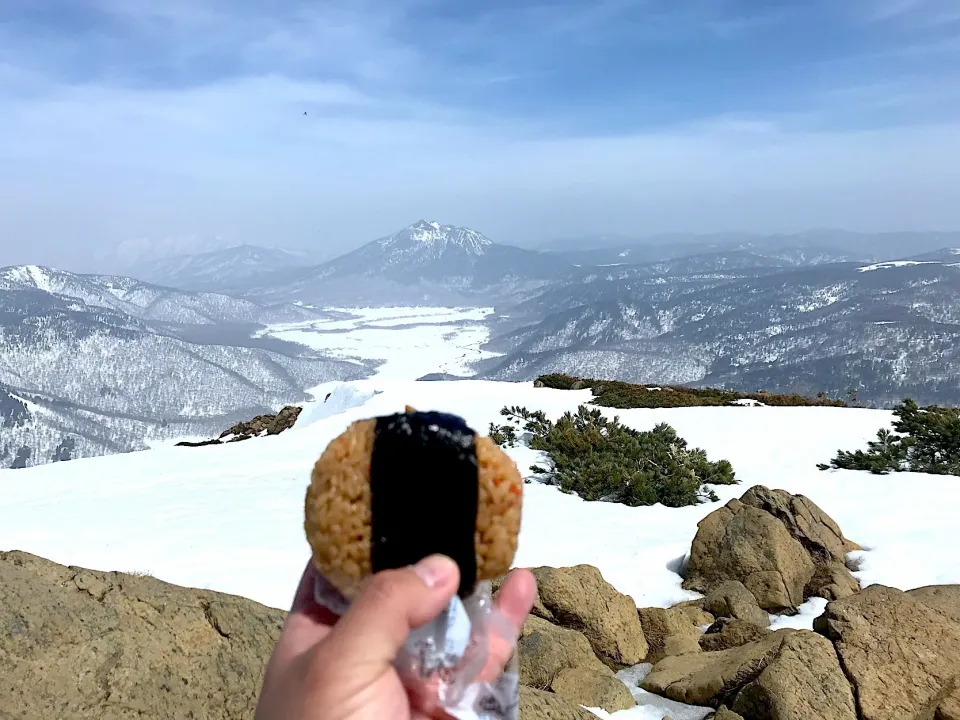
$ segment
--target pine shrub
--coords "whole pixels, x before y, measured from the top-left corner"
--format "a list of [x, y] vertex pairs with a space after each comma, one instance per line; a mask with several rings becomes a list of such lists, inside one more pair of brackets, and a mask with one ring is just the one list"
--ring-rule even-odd
[[491, 424], [491, 437], [502, 446], [516, 447], [518, 428], [531, 434], [530, 447], [547, 453], [554, 467], [550, 470], [534, 467], [534, 472], [551, 476], [549, 481], [564, 491], [574, 493], [586, 500], [619, 502], [631, 506], [662, 504], [669, 507], [681, 507], [719, 499], [709, 485], [734, 484], [738, 481], [730, 463], [725, 460], [710, 462], [702, 449], [690, 449], [671, 426], [661, 423], [649, 431], [638, 431], [622, 424], [617, 417], [610, 419], [603, 417], [599, 409], [591, 409], [581, 405], [575, 413], [567, 412], [554, 423], [542, 411], [533, 412], [521, 407], [506, 407], [500, 412], [508, 421], [503, 425]]
[[894, 407], [893, 412], [896, 419], [893, 423], [894, 432], [885, 428], [878, 431], [876, 440], [868, 442], [868, 449], [851, 452], [839, 450], [837, 456], [828, 464], [818, 464], [820, 470], [837, 469], [861, 470], [883, 475], [893, 472], [908, 471], [941, 475], [960, 475], [960, 409], [935, 406], [920, 407], [909, 397]]

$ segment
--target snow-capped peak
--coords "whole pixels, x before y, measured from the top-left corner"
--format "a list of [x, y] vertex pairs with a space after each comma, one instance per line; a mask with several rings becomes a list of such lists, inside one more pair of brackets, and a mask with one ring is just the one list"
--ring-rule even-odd
[[419, 248], [428, 249], [434, 252], [442, 252], [452, 245], [461, 248], [469, 255], [482, 255], [493, 242], [480, 233], [467, 228], [441, 224], [435, 221], [422, 220], [402, 230], [381, 240], [380, 245], [385, 248], [391, 247], [415, 249]]

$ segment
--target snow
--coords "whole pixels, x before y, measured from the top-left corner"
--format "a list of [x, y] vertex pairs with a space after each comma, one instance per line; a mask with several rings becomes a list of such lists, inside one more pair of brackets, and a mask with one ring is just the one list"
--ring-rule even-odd
[[[355, 311], [332, 332], [322, 323], [270, 329], [276, 337], [295, 338], [344, 355], [385, 360], [373, 377], [361, 381], [318, 385], [294, 428], [279, 435], [225, 445], [180, 449], [163, 443], [147, 451], [0, 472], [0, 550], [20, 549], [65, 564], [107, 570], [148, 572], [166, 581], [246, 596], [272, 607], [287, 607], [309, 552], [302, 530], [303, 496], [312, 465], [326, 444], [355, 420], [402, 410], [404, 406], [457, 412], [479, 431], [502, 419], [499, 412], [504, 405], [522, 405], [554, 417], [590, 400], [591, 391], [561, 391], [520, 383], [483, 381], [415, 382], [415, 378], [430, 372], [460, 370], [485, 338], [484, 310], [393, 309]], [[960, 528], [954, 511], [960, 500], [957, 478], [909, 474], [877, 476], [849, 471], [819, 471], [815, 464], [828, 461], [838, 450], [860, 448], [893, 419], [890, 411], [824, 407], [769, 407], [747, 414], [729, 406], [696, 408], [603, 410], [640, 430], [668, 421], [689, 444], [732, 463], [741, 484], [716, 488], [721, 502], [676, 509], [659, 506], [637, 508], [582, 500], [535, 481], [524, 486], [525, 502], [517, 566], [593, 564], [619, 590], [632, 596], [639, 607], [666, 606], [697, 596], [682, 589], [679, 575], [700, 519], [757, 483], [809, 496], [836, 520], [846, 535], [866, 549], [848, 558], [863, 586], [879, 583], [905, 590], [931, 584], [960, 583], [960, 555], [949, 550], [960, 545]], [[636, 686], [642, 667], [620, 673], [642, 705], [614, 716], [630, 720], [671, 716], [677, 720], [701, 720], [706, 710], [679, 706], [641, 692]], [[792, 618], [777, 618], [775, 627], [809, 627], [825, 603], [813, 598]], [[524, 447], [508, 450], [525, 476], [535, 477], [528, 468], [544, 459], [540, 453]]]
[[897, 261], [891, 261], [878, 263], [858, 268], [858, 272], [865, 272], [874, 271], [879, 269], [883, 269], [912, 266], [927, 264], [942, 264], [938, 261], [920, 261], [901, 260]]

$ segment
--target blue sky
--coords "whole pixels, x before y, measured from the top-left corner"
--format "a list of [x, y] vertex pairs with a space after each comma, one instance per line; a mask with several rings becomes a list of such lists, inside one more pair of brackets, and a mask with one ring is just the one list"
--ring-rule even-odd
[[957, 0], [615, 0], [577, 1], [337, 0], [331, 2], [235, 0], [5, 0], [0, 7], [0, 265], [27, 260], [74, 263], [125, 242], [236, 242], [348, 248], [423, 217], [475, 227], [504, 242], [532, 243], [558, 234], [731, 230], [788, 231], [828, 225], [867, 230], [960, 228], [960, 11]]

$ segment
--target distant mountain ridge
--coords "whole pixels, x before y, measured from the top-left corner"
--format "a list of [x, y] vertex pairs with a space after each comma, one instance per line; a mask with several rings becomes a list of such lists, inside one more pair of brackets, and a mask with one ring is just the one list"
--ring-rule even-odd
[[237, 421], [309, 398], [304, 390], [330, 380], [360, 379], [370, 372], [363, 364], [327, 358], [300, 345], [250, 335], [261, 325], [321, 318], [319, 311], [291, 305], [266, 307], [247, 300], [209, 293], [191, 293], [152, 285], [122, 276], [79, 275], [41, 266], [19, 266], [0, 269], [0, 468], [143, 449], [149, 441], [175, 437], [207, 435]]
[[421, 220], [391, 235], [377, 239], [333, 260], [303, 271], [263, 275], [247, 287], [244, 296], [260, 300], [333, 304], [366, 303], [387, 304], [411, 302], [443, 304], [475, 302], [481, 297], [492, 298], [526, 287], [535, 287], [551, 281], [573, 267], [566, 261], [541, 252], [496, 243], [473, 229]]

